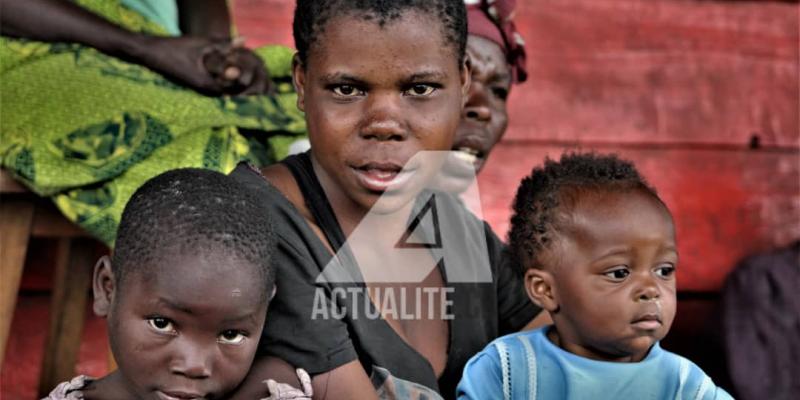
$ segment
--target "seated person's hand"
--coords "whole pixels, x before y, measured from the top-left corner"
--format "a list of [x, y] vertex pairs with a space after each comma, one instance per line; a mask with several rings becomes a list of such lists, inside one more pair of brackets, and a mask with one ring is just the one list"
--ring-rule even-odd
[[283, 383], [279, 383], [271, 379], [264, 381], [267, 384], [269, 392], [269, 396], [261, 400], [277, 400], [300, 399], [311, 399], [313, 394], [311, 379], [307, 372], [300, 368], [296, 369], [297, 376], [303, 389], [298, 389], [288, 384]]
[[269, 85], [268, 73], [260, 58], [250, 50], [244, 47], [242, 42], [238, 40], [234, 41], [186, 36], [182, 37], [147, 37], [148, 44], [141, 60], [142, 64], [178, 83], [210, 96], [226, 95], [247, 95], [268, 93]]

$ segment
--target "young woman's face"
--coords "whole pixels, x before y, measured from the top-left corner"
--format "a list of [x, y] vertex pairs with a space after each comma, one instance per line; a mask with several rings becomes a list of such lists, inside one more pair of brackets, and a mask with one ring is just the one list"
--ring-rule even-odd
[[225, 258], [196, 255], [192, 256], [177, 256], [159, 268], [161, 272], [144, 277], [135, 272], [122, 282], [122, 292], [116, 291], [108, 317], [111, 347], [129, 393], [139, 399], [160, 399], [217, 398], [234, 389], [245, 377], [252, 363], [263, 327], [267, 304], [260, 279], [254, 279], [255, 266]]
[[590, 358], [613, 361], [637, 361], [646, 356], [651, 346], [666, 335], [675, 316], [676, 296], [675, 269], [678, 261], [672, 219], [667, 210], [652, 195], [636, 192], [600, 194], [589, 199], [581, 198], [575, 208], [568, 226], [554, 245], [553, 254], [559, 263], [553, 270], [554, 286], [559, 308], [553, 317], [557, 327], [562, 346], [574, 353]]
[[[427, 171], [400, 175], [401, 168], [420, 150], [449, 150], [460, 119], [464, 95], [469, 85], [469, 72], [464, 63], [457, 59], [454, 46], [446, 41], [439, 21], [430, 16], [409, 10], [397, 19], [387, 21], [383, 27], [360, 16], [339, 16], [328, 22], [309, 51], [306, 65], [295, 65], [294, 76], [298, 92], [298, 105], [306, 114], [315, 169], [325, 190], [332, 202], [344, 201], [364, 211], [369, 210], [380, 195], [392, 187], [423, 185]], [[398, 196], [397, 205], [405, 204], [412, 196]], [[400, 192], [415, 194], [411, 190]]]

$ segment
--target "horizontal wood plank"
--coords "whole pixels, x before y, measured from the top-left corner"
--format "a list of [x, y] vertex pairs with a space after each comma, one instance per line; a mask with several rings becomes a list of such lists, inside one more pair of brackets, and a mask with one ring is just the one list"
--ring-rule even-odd
[[237, 33], [245, 37], [247, 45], [253, 47], [278, 44], [294, 47], [292, 32], [292, 25], [295, 2], [294, 0], [234, 0], [232, 6], [232, 16], [235, 22]]
[[546, 138], [567, 141], [605, 141], [677, 143], [720, 143], [745, 145], [756, 135], [762, 145], [797, 147], [800, 136], [798, 125], [798, 4], [761, 2], [706, 2], [627, 0], [520, 1], [517, 19], [527, 44], [530, 79], [514, 90], [509, 101], [511, 126], [507, 138]]

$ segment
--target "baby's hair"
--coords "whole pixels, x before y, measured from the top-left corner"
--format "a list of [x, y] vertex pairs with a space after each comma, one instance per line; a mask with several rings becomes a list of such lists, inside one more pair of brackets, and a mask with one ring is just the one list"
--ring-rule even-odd
[[575, 205], [580, 195], [589, 192], [625, 192], [633, 190], [641, 190], [661, 202], [655, 191], [638, 172], [632, 162], [618, 158], [616, 155], [602, 155], [594, 153], [564, 153], [558, 162], [546, 157], [544, 166], [534, 168], [530, 176], [523, 179], [519, 187], [514, 201], [509, 236], [509, 255], [511, 261], [523, 275], [528, 268], [540, 266], [542, 250], [547, 249], [561, 228], [559, 213], [568, 213]]
[[300, 61], [306, 65], [309, 49], [317, 43], [317, 38], [324, 31], [326, 24], [336, 17], [341, 16], [357, 16], [369, 21], [373, 21], [382, 27], [387, 23], [399, 18], [407, 11], [414, 10], [434, 17], [441, 22], [444, 37], [447, 44], [452, 46], [459, 61], [464, 60], [467, 36], [467, 17], [465, 5], [463, 0], [297, 0], [293, 25], [293, 34]]
[[119, 227], [112, 262], [117, 288], [121, 289], [124, 279], [134, 273], [159, 273], [155, 268], [167, 268], [161, 261], [165, 256], [195, 254], [206, 255], [221, 253], [236, 260], [247, 262], [257, 269], [264, 286], [264, 298], [268, 298], [274, 287], [274, 270], [270, 264], [275, 245], [275, 241], [269, 212], [263, 201], [243, 185], [223, 174], [208, 170], [187, 168], [169, 171], [152, 178], [137, 190], [125, 207]]

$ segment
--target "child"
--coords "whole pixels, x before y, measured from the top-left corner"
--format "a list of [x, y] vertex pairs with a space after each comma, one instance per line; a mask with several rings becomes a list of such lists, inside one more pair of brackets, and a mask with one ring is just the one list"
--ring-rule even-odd
[[[93, 283], [95, 314], [106, 317], [111, 348], [119, 369], [99, 380], [81, 376], [59, 385], [47, 399], [101, 398], [174, 399], [219, 398], [234, 390], [245, 377], [254, 359], [270, 298], [275, 290], [274, 272], [270, 264], [273, 257], [275, 241], [268, 212], [249, 190], [223, 174], [199, 169], [181, 169], [167, 172], [152, 179], [136, 191], [123, 213], [113, 258], [104, 257], [95, 265]], [[280, 398], [276, 394], [310, 397], [310, 380], [304, 371], [297, 370], [300, 380], [305, 382], [305, 393], [268, 381], [271, 398]]]
[[468, 362], [458, 389], [458, 398], [471, 399], [677, 399], [726, 399], [731, 397], [723, 390], [715, 386], [699, 367], [684, 358], [662, 349], [658, 343], [668, 332], [676, 311], [675, 276], [678, 258], [673, 221], [669, 210], [629, 162], [610, 156], [591, 154], [566, 154], [557, 162], [546, 160], [544, 168], [535, 168], [530, 176], [523, 180], [516, 196], [511, 224], [509, 251], [524, 276], [526, 289], [532, 301], [550, 313], [555, 325], [509, 335], [496, 340]]
[[[265, 375], [292, 378], [293, 371], [276, 368], [272, 363], [276, 358], [307, 370], [313, 377], [314, 393], [325, 399], [424, 398], [452, 397], [466, 360], [502, 333], [518, 331], [535, 317], [538, 309], [525, 296], [520, 277], [498, 261], [502, 244], [488, 227], [447, 195], [437, 196], [428, 218], [415, 219], [412, 213], [431, 165], [419, 165], [419, 170], [400, 172], [404, 165], [421, 151], [450, 151], [469, 85], [470, 73], [466, 57], [466, 11], [463, 0], [299, 0], [295, 11], [294, 32], [297, 54], [294, 60], [293, 79], [298, 95], [298, 106], [305, 112], [311, 146], [310, 152], [295, 156], [257, 172], [240, 165], [231, 175], [260, 191], [276, 218], [278, 291], [270, 309], [262, 341], [265, 350], [250, 372], [256, 388]], [[390, 275], [398, 270], [357, 262], [352, 285], [319, 279], [331, 259], [356, 235], [363, 222], [379, 213], [385, 223], [372, 238], [376, 249], [394, 246], [417, 255], [429, 250], [429, 270], [419, 279], [399, 279], [390, 284], [366, 278], [365, 270]], [[403, 232], [412, 219], [423, 225], [435, 217], [452, 217], [453, 224], [439, 224], [446, 228], [458, 227], [458, 234], [435, 236], [442, 241], [404, 241]], [[476, 283], [459, 281], [441, 270], [462, 266], [485, 272], [488, 279]], [[435, 260], [432, 256], [440, 242], [445, 253], [455, 247], [464, 250], [466, 265]], [[246, 383], [234, 398], [246, 399], [255, 397]], [[332, 313], [317, 313], [319, 303], [336, 305]], [[376, 250], [375, 258], [395, 259]], [[392, 313], [397, 304], [408, 312]], [[409, 270], [424, 264], [408, 263]], [[398, 185], [410, 190], [393, 190]]]

